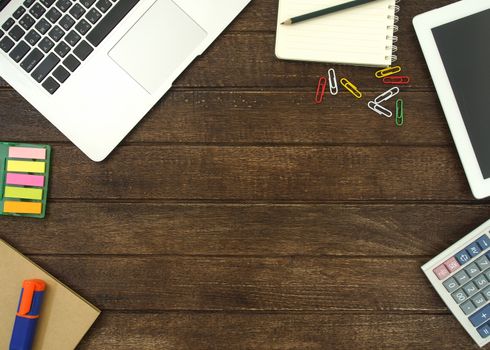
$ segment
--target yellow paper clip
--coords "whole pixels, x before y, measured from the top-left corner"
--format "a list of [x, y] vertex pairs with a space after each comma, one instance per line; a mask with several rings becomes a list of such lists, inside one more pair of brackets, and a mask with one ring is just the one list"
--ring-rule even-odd
[[340, 81], [341, 85], [348, 91], [357, 98], [359, 99], [363, 97], [362, 92], [360, 92], [356, 86], [347, 79], [346, 78], [342, 78]]
[[404, 102], [402, 99], [398, 99], [396, 102], [396, 114], [395, 123], [397, 127], [399, 127], [403, 126], [404, 122]]
[[390, 118], [392, 117], [392, 112], [374, 101], [369, 101], [368, 106], [369, 108], [378, 114], [385, 117]]
[[399, 66], [395, 66], [393, 67], [388, 67], [384, 69], [380, 70], [375, 73], [375, 77], [379, 79], [395, 74], [400, 72], [403, 69]]

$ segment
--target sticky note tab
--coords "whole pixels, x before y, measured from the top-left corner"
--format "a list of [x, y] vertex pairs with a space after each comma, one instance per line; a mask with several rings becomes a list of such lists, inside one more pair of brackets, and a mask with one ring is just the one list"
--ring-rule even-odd
[[45, 171], [45, 162], [23, 161], [12, 160], [8, 160], [7, 163], [7, 171], [10, 172], [23, 172], [40, 173], [44, 173]]
[[44, 185], [45, 177], [40, 175], [16, 174], [18, 173], [7, 173], [6, 176], [6, 184], [9, 185], [30, 186], [39, 187], [43, 187]]
[[43, 190], [39, 188], [30, 188], [18, 187], [6, 186], [5, 189], [4, 193], [4, 197], [9, 198], [27, 199], [36, 200], [42, 200]]
[[46, 149], [42, 148], [22, 147], [9, 147], [9, 151], [8, 156], [10, 158], [14, 158], [35, 159], [39, 159], [43, 160], [46, 159]]
[[5, 213], [26, 214], [41, 214], [42, 210], [42, 203], [40, 202], [23, 202], [5, 201], [3, 210]]

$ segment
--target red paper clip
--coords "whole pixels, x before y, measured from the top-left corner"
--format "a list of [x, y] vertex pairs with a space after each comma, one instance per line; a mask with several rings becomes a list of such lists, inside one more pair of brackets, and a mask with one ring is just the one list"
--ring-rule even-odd
[[406, 76], [388, 76], [382, 79], [384, 84], [399, 85], [405, 85], [410, 83], [410, 77]]
[[316, 104], [320, 104], [323, 102], [326, 89], [327, 85], [327, 78], [322, 76], [319, 80], [317, 89], [316, 93], [315, 102]]

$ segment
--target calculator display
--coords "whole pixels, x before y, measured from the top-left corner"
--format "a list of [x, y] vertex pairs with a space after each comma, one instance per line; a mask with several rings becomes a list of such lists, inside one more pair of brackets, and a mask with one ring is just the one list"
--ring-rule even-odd
[[482, 173], [485, 179], [490, 178], [490, 46], [489, 42], [490, 34], [490, 10], [481, 12], [432, 29], [435, 40], [442, 59], [467, 130]]

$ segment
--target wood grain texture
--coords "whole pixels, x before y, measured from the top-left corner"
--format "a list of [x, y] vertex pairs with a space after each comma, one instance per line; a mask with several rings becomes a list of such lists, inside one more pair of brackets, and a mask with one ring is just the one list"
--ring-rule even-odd
[[[323, 350], [327, 349], [346, 350], [358, 349], [363, 350], [377, 349], [382, 350], [430, 350], [479, 349], [476, 345], [469, 342], [464, 330], [451, 315], [414, 315], [338, 314], [334, 315], [316, 314], [302, 314], [214, 313], [185, 313], [145, 314], [117, 313], [109, 312], [102, 315], [95, 328], [80, 346], [81, 350], [97, 349], [102, 350], [116, 349], [125, 350], [139, 349], [144, 350], [164, 349], [169, 350], [208, 350], [220, 348], [227, 349], [280, 350]], [[452, 330], [441, 333], [441, 329]]]
[[[489, 205], [385, 204], [326, 204], [228, 204], [194, 203], [172, 204], [148, 203], [50, 202], [47, 220], [41, 223], [37, 220], [18, 220], [14, 218], [3, 218], [1, 238], [6, 239], [23, 252], [30, 254], [88, 255], [93, 254], [117, 255], [132, 254], [159, 255], [258, 256], [284, 256], [393, 257], [426, 256], [426, 260], [437, 254], [488, 218]], [[80, 218], [90, 218], [80, 230]], [[32, 239], [34, 231], [36, 239]]]
[[[301, 91], [293, 92], [273, 90], [257, 91], [174, 91], [167, 95], [143, 120], [123, 143], [127, 145], [147, 142], [164, 143], [221, 144], [241, 145], [246, 144], [308, 144], [312, 145], [339, 144], [434, 145], [452, 145], [447, 125], [437, 98], [432, 92], [406, 92], [402, 93], [407, 108], [405, 128], [395, 128], [394, 121], [380, 117], [369, 110], [364, 100], [358, 102], [349, 94], [343, 93], [334, 98], [328, 97], [324, 105], [313, 105], [314, 90], [311, 91]], [[0, 128], [0, 140], [15, 140], [26, 138], [48, 142], [67, 142], [66, 138], [59, 132], [20, 96], [11, 90], [0, 90], [0, 105], [10, 105], [10, 109], [0, 109], [0, 119], [11, 126], [7, 128]], [[378, 93], [368, 93], [366, 98], [373, 99]], [[390, 101], [387, 106], [393, 107], [394, 101]]]

